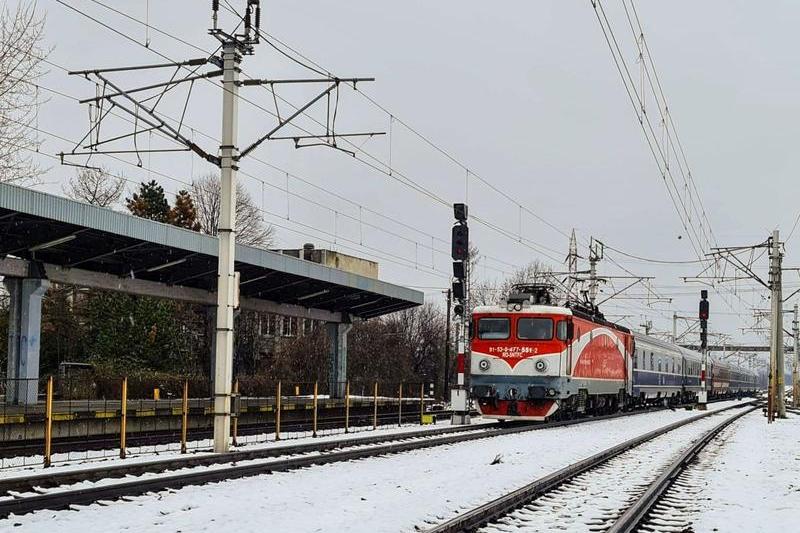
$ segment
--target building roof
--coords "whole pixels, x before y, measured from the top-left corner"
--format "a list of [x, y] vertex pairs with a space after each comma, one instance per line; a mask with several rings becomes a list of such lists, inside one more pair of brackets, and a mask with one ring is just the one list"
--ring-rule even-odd
[[[0, 257], [13, 256], [33, 261], [106, 274], [210, 291], [216, 291], [218, 241], [216, 237], [21, 187], [0, 183]], [[240, 296], [245, 297], [369, 318], [423, 304], [423, 293], [411, 289], [267, 250], [241, 245], [236, 245], [236, 271], [240, 272]]]

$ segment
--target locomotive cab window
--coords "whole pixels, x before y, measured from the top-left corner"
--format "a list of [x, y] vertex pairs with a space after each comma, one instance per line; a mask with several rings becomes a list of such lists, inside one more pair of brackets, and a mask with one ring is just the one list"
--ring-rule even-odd
[[565, 319], [557, 323], [556, 330], [556, 334], [558, 339], [564, 341], [568, 340], [568, 323]]
[[553, 336], [553, 320], [549, 318], [520, 318], [517, 323], [517, 337], [522, 340], [550, 340]]
[[510, 334], [510, 322], [508, 318], [480, 318], [478, 322], [478, 335], [479, 339], [488, 340], [497, 340], [508, 339]]

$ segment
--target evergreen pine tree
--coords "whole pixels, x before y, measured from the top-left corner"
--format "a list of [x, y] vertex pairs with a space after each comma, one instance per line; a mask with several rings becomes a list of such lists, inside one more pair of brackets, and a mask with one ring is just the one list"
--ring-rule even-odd
[[154, 179], [149, 182], [140, 184], [138, 192], [135, 192], [130, 198], [126, 198], [127, 207], [131, 213], [137, 216], [161, 222], [169, 222], [171, 213], [170, 207], [163, 188]]
[[197, 211], [191, 196], [187, 190], [180, 190], [176, 196], [174, 206], [170, 213], [170, 223], [176, 226], [186, 228], [195, 231], [200, 231], [201, 226], [197, 219]]

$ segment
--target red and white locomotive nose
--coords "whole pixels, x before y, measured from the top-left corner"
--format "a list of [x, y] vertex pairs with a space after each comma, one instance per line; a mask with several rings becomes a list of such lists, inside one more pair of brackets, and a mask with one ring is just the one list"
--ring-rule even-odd
[[630, 332], [603, 321], [593, 320], [568, 307], [551, 305], [549, 295], [544, 298], [542, 286], [522, 287], [530, 292], [512, 294], [502, 305], [477, 307], [473, 313], [473, 336], [471, 346], [471, 389], [482, 415], [490, 418], [528, 420], [544, 420], [560, 410], [581, 411], [594, 401], [592, 395], [602, 395], [604, 403], [617, 401], [621, 389], [624, 393], [626, 370], [625, 359], [630, 340]]

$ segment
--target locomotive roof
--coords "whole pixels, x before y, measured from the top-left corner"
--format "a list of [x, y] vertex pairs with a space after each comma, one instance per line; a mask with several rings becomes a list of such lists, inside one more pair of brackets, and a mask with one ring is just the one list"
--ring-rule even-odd
[[551, 314], [571, 316], [573, 314], [571, 309], [562, 306], [542, 305], [526, 305], [519, 310], [509, 309], [508, 307], [500, 305], [483, 305], [474, 307], [473, 312], [481, 314], [488, 313], [534, 314]]

